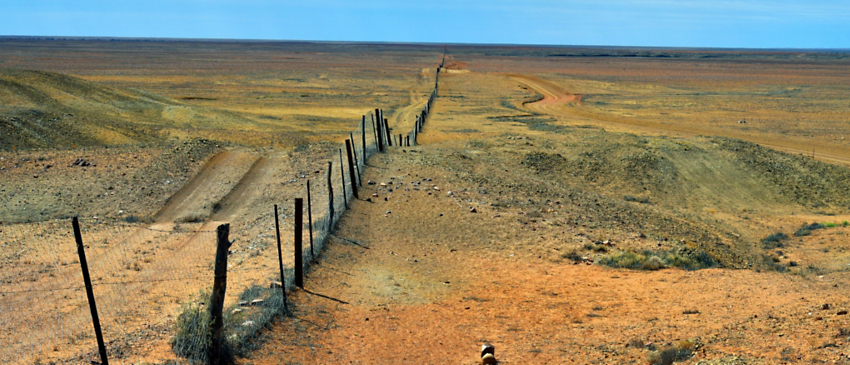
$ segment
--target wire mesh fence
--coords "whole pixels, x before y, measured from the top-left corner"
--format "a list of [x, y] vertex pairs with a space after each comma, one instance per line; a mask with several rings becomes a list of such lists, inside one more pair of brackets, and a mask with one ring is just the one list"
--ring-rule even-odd
[[[133, 223], [118, 219], [89, 217], [80, 219], [81, 234], [94, 296], [110, 363], [129, 364], [144, 361], [205, 361], [204, 356], [194, 357], [181, 352], [204, 348], [209, 340], [206, 316], [212, 284], [217, 242], [216, 227], [223, 222]], [[70, 218], [32, 223], [0, 223], [0, 362], [7, 364], [88, 364], [100, 360], [78, 252]], [[264, 327], [271, 318], [282, 313], [282, 291], [275, 286], [281, 269], [278, 260], [273, 205], [255, 208], [241, 225], [231, 225], [231, 234], [244, 241], [230, 248], [227, 265], [227, 290], [224, 302], [225, 337], [237, 347]], [[344, 143], [293, 152], [294, 158], [316, 162], [325, 167], [316, 171], [310, 185], [310, 212], [304, 212], [302, 265], [307, 266], [320, 252], [343, 213], [356, 185], [364, 182], [360, 175], [365, 171], [369, 157], [382, 150], [391, 134], [380, 126], [382, 115], [378, 112], [360, 119], [349, 137], [353, 161], [350, 169]], [[279, 215], [283, 254], [284, 288], [293, 288], [293, 251], [294, 209], [283, 204]], [[284, 200], [308, 195], [305, 186]], [[436, 84], [423, 111], [427, 112], [436, 95]], [[414, 145], [417, 125], [408, 135]], [[178, 340], [184, 331], [188, 336]]]
[[[83, 241], [103, 333], [112, 363], [132, 363], [152, 356], [158, 359], [174, 357], [169, 351], [171, 338], [175, 335], [175, 322], [188, 304], [203, 305], [213, 280], [212, 272], [216, 247], [215, 229], [219, 222], [195, 223], [129, 223], [115, 219], [84, 218], [80, 220]], [[87, 363], [98, 360], [97, 346], [70, 219], [31, 223], [0, 223], [0, 361], [10, 364], [63, 363]], [[272, 205], [256, 213], [250, 239], [231, 252], [228, 268], [226, 305], [228, 317], [239, 317], [236, 309], [260, 297], [275, 301], [256, 288], [266, 288], [278, 275], [278, 267]], [[332, 162], [329, 170], [321, 171], [311, 185], [312, 221], [305, 214], [304, 221], [312, 225], [312, 237], [304, 247], [305, 266], [320, 252], [330, 231], [346, 209], [345, 200], [352, 195], [352, 183], [357, 184], [359, 177], [351, 182], [345, 153], [342, 160], [329, 149], [317, 158]], [[361, 138], [353, 146], [356, 171], [364, 171], [368, 157], [377, 151], [373, 132], [365, 133], [371, 126], [359, 122], [353, 134]], [[291, 245], [293, 212], [290, 207], [280, 213], [287, 287], [292, 287], [292, 250]], [[264, 325], [251, 324], [231, 318], [234, 326]], [[305, 223], [303, 237], [309, 237], [310, 226]], [[239, 235], [241, 227], [233, 227], [234, 235]], [[191, 341], [204, 342], [203, 335]], [[312, 159], [317, 157], [315, 151], [309, 151]], [[150, 355], [151, 348], [161, 353]]]

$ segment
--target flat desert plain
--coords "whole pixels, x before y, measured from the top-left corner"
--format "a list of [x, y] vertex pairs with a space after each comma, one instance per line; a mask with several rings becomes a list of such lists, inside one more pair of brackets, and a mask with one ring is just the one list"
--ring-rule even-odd
[[[382, 108], [394, 133], [408, 133], [431, 91], [440, 62], [438, 96], [414, 147], [391, 147], [365, 162], [359, 199], [353, 200], [308, 271], [304, 289], [290, 290], [291, 314], [271, 320], [236, 361], [243, 364], [374, 363], [480, 363], [480, 345], [492, 343], [499, 363], [656, 364], [849, 363], [848, 285], [850, 200], [850, 118], [850, 57], [838, 52], [466, 46], [313, 43], [7, 39], [0, 42], [0, 126], [2, 133], [0, 220], [4, 221], [1, 288], [50, 282], [49, 273], [80, 268], [46, 261], [73, 255], [73, 245], [50, 257], [47, 244], [25, 234], [75, 215], [130, 224], [146, 232], [208, 232], [221, 222], [230, 222], [238, 236], [232, 255], [241, 273], [233, 291], [264, 283], [275, 276], [271, 204], [282, 204], [285, 218], [292, 219], [291, 199], [301, 196], [305, 179], [319, 180], [343, 140], [376, 108]], [[179, 306], [210, 285], [210, 276], [197, 276], [181, 284], [149, 288], [133, 308], [136, 317], [123, 323], [124, 341], [113, 341], [115, 360], [127, 363], [181, 361], [169, 347]], [[206, 267], [215, 249], [174, 233], [155, 245], [146, 237], [131, 240], [134, 261], [109, 269], [111, 274], [160, 273], [168, 266]], [[55, 338], [43, 359], [66, 359], [70, 340]], [[105, 243], [95, 249], [124, 260]], [[106, 235], [127, 236], [116, 228], [102, 228]], [[40, 308], [13, 307], [18, 316]], [[91, 345], [93, 335], [80, 335], [79, 341]]]

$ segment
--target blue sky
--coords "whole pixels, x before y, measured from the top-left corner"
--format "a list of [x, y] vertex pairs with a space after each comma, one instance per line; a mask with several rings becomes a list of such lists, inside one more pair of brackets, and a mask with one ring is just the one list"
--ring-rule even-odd
[[353, 1], [333, 0], [298, 1], [234, 0], [150, 0], [146, 1], [100, 0], [0, 0], [0, 35], [150, 37], [412, 42], [643, 46], [778, 48], [850, 48], [850, 1], [802, 0], [745, 1], [725, 0], [680, 1], [668, 0], [533, 0], [517, 1], [495, 0], [404, 1], [400, 0]]

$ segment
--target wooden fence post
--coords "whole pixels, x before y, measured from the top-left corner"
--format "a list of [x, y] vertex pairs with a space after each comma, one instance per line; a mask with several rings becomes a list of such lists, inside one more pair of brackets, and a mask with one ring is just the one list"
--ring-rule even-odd
[[392, 145], [392, 137], [391, 130], [388, 124], [388, 120], [387, 119], [383, 119], [384, 126], [386, 134], [388, 146], [391, 147]]
[[278, 207], [275, 203], [274, 208], [275, 224], [277, 247], [279, 263], [279, 269], [281, 284], [281, 290], [283, 297], [284, 305], [284, 309], [285, 313], [289, 314], [286, 295], [286, 284], [283, 265], [282, 256], [281, 240], [280, 231], [279, 220]]
[[93, 287], [90, 278], [79, 223], [77, 217], [73, 217], [72, 222], [73, 232], [75, 236], [79, 259], [81, 267], [93, 324], [98, 345], [101, 361], [101, 365], [108, 365], [108, 359], [99, 319], [95, 300], [93, 292]]
[[212, 357], [211, 362], [214, 364], [223, 364], [224, 348], [224, 343], [222, 339], [223, 316], [222, 314], [226, 289], [227, 273], [227, 259], [229, 248], [231, 244], [229, 240], [229, 224], [222, 224], [217, 227], [217, 247], [215, 259], [214, 274], [214, 282], [210, 308], [211, 323], [212, 331]]
[[340, 147], [339, 151], [340, 165], [340, 169], [342, 188], [342, 193], [344, 200], [344, 204], [346, 208], [348, 207], [347, 194], [347, 192], [344, 173], [344, 162], [342, 154], [342, 150]]
[[351, 141], [347, 139], [345, 142], [347, 151], [349, 173], [352, 189], [352, 194], [355, 199], [359, 198], [358, 193], [357, 185], [354, 181], [355, 177], [355, 173], [352, 155], [353, 154]]
[[[351, 148], [354, 158], [354, 163], [355, 171], [357, 174], [357, 184], [358, 186], [362, 186], [361, 174], [360, 171], [357, 153], [356, 152], [356, 145], [351, 132], [350, 134]], [[362, 152], [365, 153], [365, 150]], [[356, 198], [357, 194], [355, 194]]]
[[295, 198], [295, 206], [294, 243], [294, 265], [295, 285], [300, 288], [304, 289], [303, 278], [302, 236], [303, 226], [303, 198]]
[[328, 164], [327, 185], [328, 193], [328, 224], [326, 228], [326, 234], [329, 235], [332, 230], [334, 222], [334, 196], [332, 184], [332, 161], [329, 161]]
[[307, 193], [307, 200], [308, 222], [308, 231], [309, 235], [310, 247], [311, 258], [315, 258], [315, 253], [313, 247], [314, 242], [313, 241], [313, 233], [311, 199], [311, 195], [310, 182], [308, 179], [306, 183]]
[[375, 115], [376, 122], [374, 126], [375, 128], [376, 137], [376, 141], [378, 148], [378, 152], [384, 152], [383, 130], [382, 126], [382, 122], [380, 118], [379, 109], [375, 109], [376, 117]]
[[[362, 150], [362, 157], [363, 165], [365, 166], [366, 161], [367, 157], [366, 147], [365, 126], [365, 115], [362, 116], [361, 124]], [[361, 182], [361, 187], [362, 185], [362, 180]]]

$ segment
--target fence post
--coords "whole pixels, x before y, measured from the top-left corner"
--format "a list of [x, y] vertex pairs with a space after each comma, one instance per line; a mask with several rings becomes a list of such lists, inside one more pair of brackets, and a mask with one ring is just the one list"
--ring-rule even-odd
[[[350, 133], [351, 148], [354, 158], [354, 165], [357, 175], [357, 185], [362, 186], [361, 174], [360, 171], [357, 153], [356, 152], [356, 146], [355, 142], [353, 138], [353, 133]], [[365, 154], [365, 150], [361, 153], [361, 154]], [[355, 194], [355, 197], [357, 197], [357, 194]]]
[[99, 350], [102, 365], [108, 365], [108, 358], [102, 333], [91, 281], [88, 269], [79, 223], [77, 217], [73, 217], [72, 222], [73, 232], [75, 236], [79, 259], [83, 275], [84, 283], [86, 290], [94, 328]]
[[212, 324], [212, 364], [223, 364], [222, 357], [224, 353], [222, 337], [223, 318], [222, 313], [226, 289], [227, 261], [228, 251], [231, 243], [228, 238], [229, 234], [229, 224], [222, 224], [217, 227], [217, 247], [215, 259], [214, 274], [214, 282], [210, 308], [210, 313]]
[[[362, 149], [362, 158], [363, 164], [365, 167], [365, 164], [367, 156], [366, 147], [365, 126], [365, 115], [362, 116], [361, 125]], [[360, 182], [362, 187], [362, 179]], [[358, 167], [359, 169], [359, 164]]]
[[351, 141], [347, 139], [345, 142], [347, 151], [349, 174], [351, 182], [352, 190], [352, 194], [355, 199], [359, 198], [358, 194], [357, 185], [354, 181], [355, 176], [354, 163], [353, 165], [352, 153], [353, 155]]
[[312, 211], [311, 204], [311, 195], [310, 182], [308, 179], [306, 184], [307, 190], [307, 200], [308, 222], [308, 230], [309, 234], [310, 248], [311, 258], [315, 258], [315, 255], [313, 247], [314, 242], [313, 241]]
[[303, 198], [295, 198], [295, 206], [294, 243], [294, 266], [295, 284], [297, 287], [304, 288], [303, 281], [303, 269], [302, 246], [303, 215]]
[[388, 146], [391, 147], [392, 145], [392, 137], [391, 130], [388, 124], [388, 119], [384, 118], [383, 121], [387, 139]]
[[375, 115], [376, 123], [373, 127], [376, 127], [375, 131], [376, 135], [376, 141], [378, 148], [378, 152], [384, 152], [383, 130], [382, 123], [379, 112], [379, 108], [375, 110], [376, 116]]
[[326, 234], [329, 235], [333, 227], [334, 219], [334, 196], [332, 184], [332, 161], [329, 161], [328, 164], [327, 186], [328, 192], [328, 210], [329, 214], [328, 219], [328, 225], [326, 228]]
[[279, 222], [278, 207], [276, 203], [274, 206], [275, 226], [279, 266], [281, 285], [281, 291], [283, 296], [284, 306], [284, 312], [289, 314], [286, 295], [286, 283], [284, 273], [282, 258], [282, 253], [280, 231]]
[[342, 195], [344, 199], [344, 204], [347, 209], [348, 206], [347, 195], [346, 182], [345, 184], [344, 162], [342, 153], [342, 149], [340, 147], [339, 151], [340, 165], [340, 171], [342, 187]]

